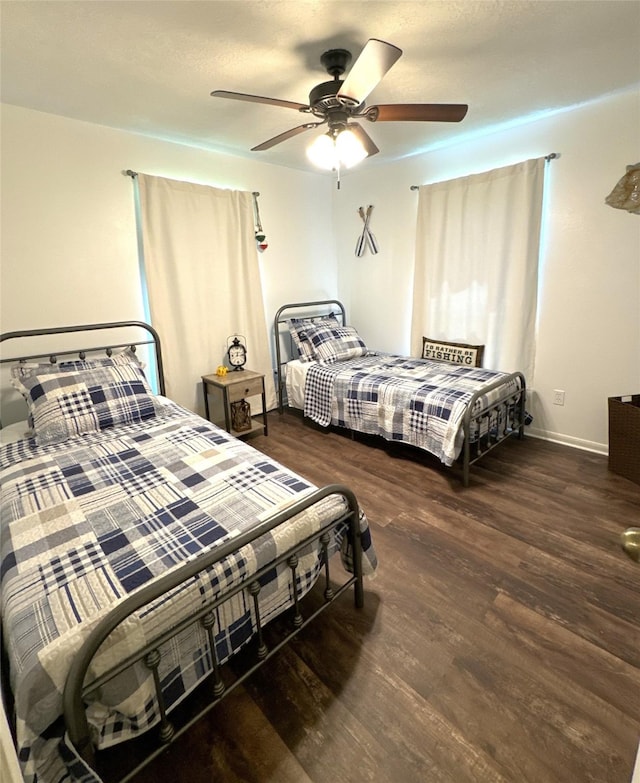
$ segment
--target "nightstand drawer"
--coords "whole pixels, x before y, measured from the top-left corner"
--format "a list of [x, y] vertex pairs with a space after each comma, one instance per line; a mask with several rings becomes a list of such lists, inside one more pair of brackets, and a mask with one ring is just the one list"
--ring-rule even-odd
[[228, 398], [229, 402], [235, 402], [250, 396], [262, 394], [263, 390], [263, 377], [250, 379], [243, 382], [241, 378], [237, 383], [234, 383], [228, 387]]

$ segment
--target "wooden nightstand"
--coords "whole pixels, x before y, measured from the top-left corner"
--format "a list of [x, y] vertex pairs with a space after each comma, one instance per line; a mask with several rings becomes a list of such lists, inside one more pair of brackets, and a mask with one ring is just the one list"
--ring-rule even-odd
[[[208, 396], [211, 387], [221, 393], [225, 417], [225, 429], [236, 437], [244, 437], [262, 428], [264, 435], [268, 435], [267, 415], [264, 378], [263, 374], [249, 370], [231, 371], [223, 376], [212, 374], [202, 376], [206, 418], [210, 420], [209, 400]], [[252, 415], [251, 429], [237, 431], [232, 428], [231, 403], [237, 402], [256, 395], [261, 395], [262, 403], [262, 422]]]

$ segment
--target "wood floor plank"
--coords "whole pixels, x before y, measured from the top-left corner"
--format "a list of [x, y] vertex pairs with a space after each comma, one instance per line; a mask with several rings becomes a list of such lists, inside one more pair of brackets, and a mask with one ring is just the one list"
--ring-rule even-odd
[[[638, 667], [625, 662], [610, 652], [588, 642], [555, 622], [541, 622], [538, 614], [514, 600], [504, 593], [500, 593], [487, 613], [486, 621], [501, 637], [511, 638], [537, 659], [532, 665], [547, 667], [566, 680], [569, 688], [584, 688], [637, 723], [640, 722], [640, 673]], [[598, 677], [588, 676], [588, 670], [598, 671]]]
[[[606, 457], [530, 438], [505, 443], [472, 468], [471, 487], [462, 487], [459, 471], [450, 471], [415, 450], [309, 425], [295, 414], [270, 414], [269, 436], [252, 438], [252, 445], [319, 485], [338, 482], [351, 486], [368, 516], [379, 561], [377, 576], [365, 583], [365, 607], [357, 611], [348, 592], [198, 724], [166, 754], [136, 778], [135, 783], [166, 779], [196, 783], [352, 783], [629, 783], [640, 736], [640, 567], [622, 552], [619, 535], [630, 524], [640, 524], [640, 486], [608, 471]], [[313, 607], [323, 598], [317, 589], [305, 601]]]

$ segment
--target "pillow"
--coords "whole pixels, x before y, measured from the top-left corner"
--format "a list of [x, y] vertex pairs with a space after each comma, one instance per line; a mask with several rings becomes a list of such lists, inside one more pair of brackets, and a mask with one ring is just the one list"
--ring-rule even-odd
[[314, 349], [307, 337], [307, 330], [311, 329], [320, 324], [335, 327], [341, 327], [340, 323], [333, 313], [317, 318], [292, 318], [287, 320], [287, 324], [293, 341], [298, 350], [300, 360], [305, 362], [315, 360], [315, 355]]
[[47, 372], [25, 378], [11, 378], [12, 385], [25, 396], [33, 424], [37, 444], [57, 443], [79, 434], [102, 430], [116, 425], [141, 421], [155, 416], [162, 406], [161, 401], [152, 394], [141, 368], [132, 362], [122, 364], [106, 365], [77, 371]]
[[11, 377], [16, 378], [28, 378], [34, 375], [51, 374], [62, 372], [75, 372], [81, 370], [93, 369], [98, 367], [128, 364], [134, 364], [140, 368], [144, 366], [130, 347], [123, 351], [103, 358], [98, 357], [90, 359], [67, 360], [60, 362], [30, 362], [22, 361], [11, 368]]
[[367, 347], [355, 328], [347, 326], [330, 326], [320, 325], [306, 330], [306, 334], [314, 350], [314, 356], [319, 362], [330, 363], [359, 357], [367, 354]]
[[423, 337], [422, 358], [427, 359], [441, 361], [473, 367], [481, 367], [484, 350], [484, 345], [474, 345], [433, 340]]

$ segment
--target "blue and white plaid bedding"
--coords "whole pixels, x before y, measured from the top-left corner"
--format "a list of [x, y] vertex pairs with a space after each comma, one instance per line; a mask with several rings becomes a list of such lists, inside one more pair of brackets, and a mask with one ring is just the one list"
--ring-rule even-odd
[[[62, 444], [37, 446], [30, 439], [0, 448], [2, 490], [1, 549], [2, 619], [17, 716], [18, 751], [26, 781], [60, 782], [77, 766], [61, 740], [61, 696], [71, 659], [97, 620], [134, 590], [199, 554], [244, 532], [314, 489], [308, 482], [215, 426], [170, 403], [157, 418], [77, 436]], [[238, 552], [218, 566], [141, 610], [114, 631], [95, 661], [95, 671], [103, 671], [178, 621], [185, 611], [215, 596], [221, 588], [243, 581], [294, 542], [344, 511], [344, 501], [332, 497]], [[96, 742], [103, 747], [133, 736], [159, 721], [148, 670], [140, 666], [118, 677], [101, 692], [101, 703], [89, 706], [88, 716]], [[159, 674], [170, 705], [175, 706], [211, 670], [203, 632], [197, 623], [163, 646]], [[251, 604], [243, 591], [219, 609], [215, 628], [217, 652], [222, 662], [249, 640], [254, 629]], [[291, 604], [288, 568], [264, 578], [260, 595], [261, 618], [265, 622]], [[322, 566], [315, 547], [299, 558], [299, 593], [308, 591]], [[365, 574], [377, 566], [365, 516], [361, 517]], [[342, 548], [344, 565], [349, 565], [343, 529], [332, 543], [334, 552]]]
[[[461, 425], [465, 410], [474, 392], [507, 374], [489, 370], [420, 359], [408, 358], [385, 354], [370, 354], [363, 357], [333, 364], [316, 363], [310, 366], [306, 376], [304, 414], [322, 426], [337, 425], [363, 433], [379, 435], [388, 440], [410, 444], [434, 454], [446, 465], [451, 466], [461, 451], [464, 435]], [[481, 411], [497, 399], [499, 390], [482, 396], [477, 403], [477, 410]], [[519, 391], [518, 381], [508, 381], [514, 395]]]

